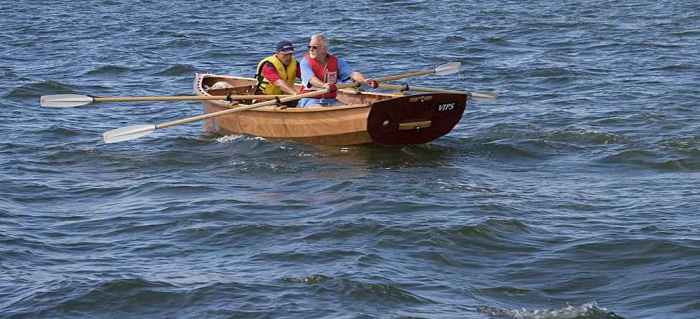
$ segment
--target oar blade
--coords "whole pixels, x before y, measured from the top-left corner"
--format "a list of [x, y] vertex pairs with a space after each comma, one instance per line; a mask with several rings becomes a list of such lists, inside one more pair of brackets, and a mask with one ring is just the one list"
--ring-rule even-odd
[[435, 75], [447, 75], [459, 72], [461, 67], [461, 63], [459, 62], [450, 62], [452, 63], [447, 63], [439, 66], [435, 68]]
[[103, 134], [103, 139], [105, 143], [114, 143], [136, 139], [150, 134], [156, 129], [156, 125], [152, 124], [145, 124], [143, 125], [135, 125], [116, 129], [108, 131]]
[[60, 94], [58, 95], [51, 95], [41, 96], [40, 105], [44, 107], [57, 108], [67, 108], [80, 106], [89, 104], [93, 102], [94, 98], [89, 96], [73, 94]]
[[470, 92], [470, 94], [473, 98], [481, 100], [495, 100], [497, 97], [496, 93], [484, 92]]

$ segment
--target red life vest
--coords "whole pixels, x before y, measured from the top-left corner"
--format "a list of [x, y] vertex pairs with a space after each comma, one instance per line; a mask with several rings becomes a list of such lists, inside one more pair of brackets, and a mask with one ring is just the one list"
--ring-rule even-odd
[[[324, 66], [316, 60], [312, 58], [306, 53], [304, 57], [309, 63], [312, 69], [315, 76], [323, 82], [332, 84], [337, 83], [338, 77], [338, 62], [336, 57], [327, 53], [326, 62]], [[336, 98], [337, 92], [331, 92], [314, 98]], [[302, 89], [302, 93], [311, 92], [311, 90]]]

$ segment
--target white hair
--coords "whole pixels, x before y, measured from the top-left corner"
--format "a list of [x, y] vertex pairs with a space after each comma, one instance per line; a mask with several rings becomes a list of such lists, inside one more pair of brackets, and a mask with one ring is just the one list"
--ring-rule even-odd
[[321, 41], [322, 45], [327, 48], [328, 47], [328, 43], [327, 39], [324, 34], [320, 33], [318, 33], [311, 36], [311, 40], [317, 39], [315, 40]]

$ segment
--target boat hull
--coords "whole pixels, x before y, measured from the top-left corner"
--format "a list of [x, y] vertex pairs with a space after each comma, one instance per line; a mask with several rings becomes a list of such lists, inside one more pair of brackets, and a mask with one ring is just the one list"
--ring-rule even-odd
[[[281, 106], [267, 106], [211, 118], [205, 123], [205, 130], [223, 135], [234, 134], [243, 134], [262, 137], [268, 139], [280, 139], [320, 145], [348, 145], [374, 143], [388, 145], [402, 145], [426, 143], [446, 134], [459, 122], [465, 109], [468, 98], [467, 94], [456, 94], [434, 93], [406, 96], [395, 94], [372, 93], [358, 92], [354, 90], [340, 90], [337, 98], [346, 105], [333, 107], [314, 107], [298, 108]], [[195, 92], [199, 95], [254, 94], [254, 79], [204, 74], [197, 74], [194, 85]], [[236, 104], [223, 100], [203, 101], [205, 113], [210, 113], [236, 108]], [[227, 82], [225, 90], [209, 88], [222, 86], [213, 84]], [[250, 104], [255, 101], [242, 101]]]
[[[353, 107], [326, 111], [319, 110], [315, 112], [299, 112], [295, 109], [287, 111], [270, 108], [238, 112], [219, 117], [210, 118], [205, 125], [205, 130], [223, 135], [234, 134], [243, 134], [262, 137], [269, 139], [282, 139], [311, 144], [326, 145], [348, 145], [373, 143], [366, 129], [366, 119], [370, 107]], [[219, 103], [205, 102], [205, 112], [210, 113], [229, 109]]]

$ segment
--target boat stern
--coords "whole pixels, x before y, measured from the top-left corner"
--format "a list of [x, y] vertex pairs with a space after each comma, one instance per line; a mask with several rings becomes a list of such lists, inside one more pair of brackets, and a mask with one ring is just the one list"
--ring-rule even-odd
[[450, 132], [460, 120], [465, 110], [469, 98], [468, 94], [428, 93], [394, 98], [380, 101], [372, 104], [367, 123], [367, 130], [374, 143], [386, 145], [397, 145], [420, 144], [426, 143], [438, 138]]

